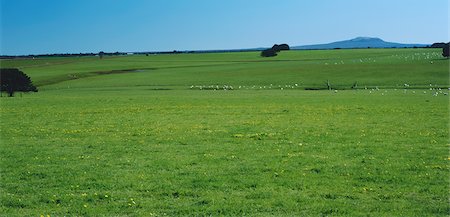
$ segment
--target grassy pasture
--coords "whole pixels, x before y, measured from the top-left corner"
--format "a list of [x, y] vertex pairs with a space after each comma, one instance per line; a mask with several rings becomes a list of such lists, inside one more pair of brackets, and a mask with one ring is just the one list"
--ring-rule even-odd
[[[45, 89], [54, 88], [81, 87], [106, 87], [163, 86], [172, 86], [183, 89], [192, 85], [245, 85], [249, 86], [258, 85], [281, 85], [297, 83], [302, 87], [325, 87], [326, 79], [337, 88], [350, 88], [356, 81], [360, 87], [366, 86], [392, 88], [402, 88], [405, 83], [417, 87], [426, 87], [430, 84], [448, 87], [448, 62], [441, 57], [438, 49], [362, 49], [360, 50], [302, 51], [291, 51], [282, 53], [279, 57], [266, 59], [260, 58], [256, 52], [234, 53], [200, 54], [162, 55], [140, 56], [112, 57], [101, 60], [94, 57], [68, 58], [45, 58], [37, 60], [9, 61], [2, 61], [2, 67], [18, 67], [31, 76], [36, 84]], [[130, 70], [125, 73], [107, 73], [113, 70]], [[78, 81], [73, 80], [89, 77]]]
[[[0, 97], [0, 157], [0, 212], [7, 216], [73, 215], [92, 216], [104, 215], [135, 216], [235, 215], [266, 216], [448, 216], [449, 170], [449, 115], [448, 104], [449, 61], [440, 58], [438, 49], [363, 49], [358, 50], [308, 51], [282, 52], [278, 57], [266, 59], [258, 57], [257, 53], [227, 53], [113, 57], [100, 60], [92, 57], [74, 58], [46, 58], [34, 60], [2, 60], [1, 67], [19, 67], [39, 85], [40, 92], [12, 98]], [[326, 80], [339, 89], [349, 89], [355, 81], [360, 89], [331, 91], [305, 91], [304, 88], [324, 88]], [[199, 90], [222, 85], [233, 85], [233, 90]]]

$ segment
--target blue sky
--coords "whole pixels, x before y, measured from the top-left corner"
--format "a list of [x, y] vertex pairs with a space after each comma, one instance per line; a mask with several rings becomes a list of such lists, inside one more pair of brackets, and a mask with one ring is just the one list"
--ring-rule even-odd
[[428, 43], [449, 41], [449, 0], [271, 0], [270, 0], [1, 0], [1, 55], [10, 55], [56, 53], [97, 52], [101, 50], [108, 52], [191, 50], [268, 47], [276, 43], [287, 43], [292, 46], [330, 42], [349, 39], [359, 36], [379, 37], [387, 41], [406, 43]]

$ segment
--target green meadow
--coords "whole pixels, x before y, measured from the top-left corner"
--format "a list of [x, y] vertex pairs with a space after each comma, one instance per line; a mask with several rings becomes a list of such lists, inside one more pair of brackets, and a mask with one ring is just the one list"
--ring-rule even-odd
[[358, 49], [353, 50], [303, 51], [283, 51], [275, 58], [261, 58], [257, 52], [160, 55], [133, 55], [117, 57], [80, 57], [1, 60], [1, 68], [17, 67], [30, 76], [40, 91], [0, 97], [0, 213], [4, 216], [289, 216], [446, 216], [450, 215], [449, 194], [450, 187], [449, 170], [449, 60], [442, 58], [440, 49]]

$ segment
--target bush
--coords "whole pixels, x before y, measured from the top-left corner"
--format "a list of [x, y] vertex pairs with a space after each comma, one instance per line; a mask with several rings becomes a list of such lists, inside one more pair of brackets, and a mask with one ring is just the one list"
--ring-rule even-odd
[[273, 49], [271, 48], [269, 49], [264, 50], [261, 52], [261, 56], [264, 57], [272, 57], [277, 56], [277, 52]]
[[450, 42], [448, 43], [443, 47], [443, 51], [442, 55], [447, 58], [449, 58], [449, 52], [450, 46]]

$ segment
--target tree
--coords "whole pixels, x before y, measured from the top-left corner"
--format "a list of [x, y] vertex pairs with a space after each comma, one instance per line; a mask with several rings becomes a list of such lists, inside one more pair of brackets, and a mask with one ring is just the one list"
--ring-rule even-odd
[[38, 92], [37, 88], [33, 85], [31, 80], [30, 77], [21, 71], [15, 68], [1, 68], [0, 71], [0, 91], [5, 91], [8, 93], [9, 97], [13, 97], [14, 93], [18, 91], [23, 92], [31, 92], [29, 91]]
[[285, 44], [279, 44], [281, 45], [276, 44], [271, 48], [277, 52], [279, 52], [283, 50], [290, 50], [290, 49], [289, 45]]
[[277, 56], [277, 53], [283, 50], [290, 50], [290, 49], [289, 45], [285, 44], [279, 44], [281, 45], [276, 44], [272, 46], [274, 47], [262, 51], [261, 54], [262, 57], [270, 57]]
[[273, 49], [271, 48], [269, 49], [264, 50], [261, 52], [261, 56], [264, 57], [272, 57], [277, 56], [277, 52]]
[[429, 47], [432, 48], [444, 48], [446, 44], [447, 43], [439, 42], [438, 43], [434, 43]]
[[444, 45], [446, 46], [443, 47], [443, 51], [442, 55], [447, 58], [449, 58], [449, 52], [450, 46], [450, 42]]

